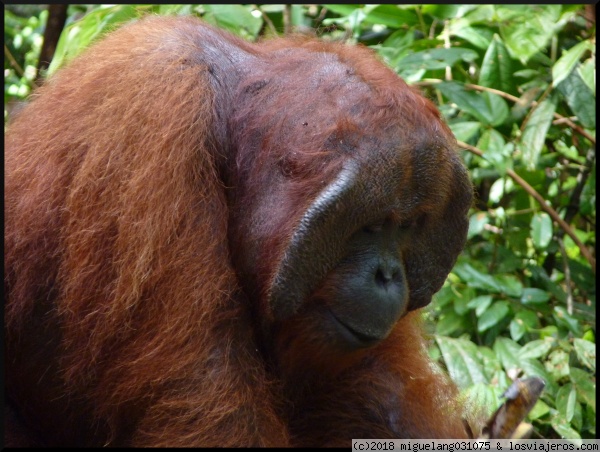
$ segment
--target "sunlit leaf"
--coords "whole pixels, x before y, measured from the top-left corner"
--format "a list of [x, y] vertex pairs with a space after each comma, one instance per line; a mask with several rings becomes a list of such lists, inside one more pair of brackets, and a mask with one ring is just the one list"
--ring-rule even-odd
[[596, 86], [595, 73], [596, 67], [595, 62], [595, 58], [589, 58], [577, 69], [578, 73], [586, 85], [595, 96], [596, 94]]
[[455, 82], [444, 82], [435, 86], [451, 101], [460, 108], [485, 124], [496, 126], [501, 125], [508, 116], [509, 112], [507, 104], [500, 96], [486, 92], [483, 93], [471, 91], [467, 91], [461, 83]]
[[574, 341], [574, 348], [576, 352], [578, 358], [585, 366], [589, 368], [594, 372], [596, 368], [596, 344], [583, 339], [576, 338]]
[[548, 214], [544, 212], [540, 212], [535, 214], [532, 218], [530, 226], [532, 240], [535, 246], [540, 249], [545, 249], [549, 244], [553, 234], [552, 220]]
[[592, 50], [593, 47], [590, 41], [586, 40], [563, 52], [561, 56], [554, 65], [552, 69], [553, 86], [555, 87], [567, 78], [586, 50]]
[[525, 304], [545, 303], [549, 300], [550, 296], [548, 292], [541, 289], [535, 288], [524, 288], [521, 298], [521, 302]]
[[461, 388], [465, 388], [477, 383], [483, 383], [487, 381], [483, 372], [482, 366], [478, 358], [478, 354], [476, 345], [470, 341], [462, 339], [456, 339], [440, 336], [436, 336], [436, 341], [442, 353], [443, 358], [452, 379]]
[[583, 81], [577, 71], [572, 71], [567, 78], [557, 86], [558, 91], [564, 96], [568, 105], [584, 127], [591, 128], [596, 128], [596, 107], [595, 102], [592, 102], [594, 96], [592, 92]]
[[513, 73], [511, 58], [499, 35], [494, 35], [491, 43], [485, 54], [480, 71], [479, 82], [480, 85], [497, 89], [508, 93], [512, 92], [514, 88]]
[[543, 49], [548, 43], [554, 33], [561, 11], [561, 5], [503, 5], [497, 8], [497, 14], [503, 19], [500, 23], [500, 33], [508, 49], [514, 57], [519, 59], [523, 64], [527, 63], [532, 56]]
[[550, 339], [548, 340], [538, 340], [532, 341], [526, 344], [519, 352], [519, 358], [522, 359], [535, 358], [539, 358], [545, 356], [551, 349], [555, 340]]
[[490, 328], [494, 326], [504, 319], [504, 317], [508, 315], [510, 311], [508, 304], [505, 300], [496, 302], [487, 310], [479, 317], [477, 324], [477, 329], [479, 332], [483, 332]]
[[595, 380], [591, 379], [591, 375], [583, 370], [575, 367], [571, 367], [570, 377], [577, 391], [578, 400], [582, 403], [586, 403], [596, 412], [596, 387]]
[[550, 99], [547, 99], [538, 104], [530, 117], [521, 139], [521, 146], [524, 160], [527, 164], [527, 168], [531, 170], [535, 169], [543, 146], [545, 138], [553, 118], [556, 106], [555, 102]]

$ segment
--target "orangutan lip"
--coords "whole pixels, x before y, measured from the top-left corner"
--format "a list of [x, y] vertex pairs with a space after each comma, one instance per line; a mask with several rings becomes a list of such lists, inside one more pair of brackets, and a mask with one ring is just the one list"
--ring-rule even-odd
[[345, 323], [341, 320], [329, 309], [329, 313], [334, 322], [338, 327], [343, 336], [350, 342], [355, 344], [361, 347], [368, 347], [382, 340], [382, 338], [369, 335], [357, 331], [353, 328]]

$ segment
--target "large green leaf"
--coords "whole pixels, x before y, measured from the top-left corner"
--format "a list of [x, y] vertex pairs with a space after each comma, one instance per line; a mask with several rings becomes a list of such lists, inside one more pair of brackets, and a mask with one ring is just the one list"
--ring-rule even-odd
[[574, 348], [576, 352], [578, 359], [586, 366], [595, 372], [596, 368], [596, 344], [586, 340], [582, 339], [574, 338]]
[[490, 45], [485, 54], [480, 71], [479, 80], [480, 85], [500, 90], [509, 93], [514, 92], [514, 85], [512, 64], [512, 60], [504, 44], [498, 35], [494, 35]]
[[512, 339], [516, 341], [521, 339], [529, 330], [539, 327], [539, 321], [535, 313], [531, 311], [527, 310], [523, 310], [518, 312], [514, 317], [509, 326], [510, 332]]
[[229, 30], [241, 36], [246, 37], [255, 38], [260, 30], [262, 26], [263, 21], [261, 17], [255, 17], [251, 12], [248, 6], [229, 4], [210, 4], [208, 5], [203, 5], [205, 12], [203, 19], [208, 22]]
[[500, 33], [508, 49], [513, 57], [518, 59], [525, 65], [533, 55], [545, 48], [555, 32], [562, 9], [560, 5], [503, 5], [497, 7], [496, 11], [501, 20], [499, 27]]
[[521, 282], [515, 275], [505, 274], [498, 274], [493, 277], [496, 281], [497, 286], [501, 292], [511, 297], [517, 298], [521, 296], [523, 290], [523, 286]]
[[471, 299], [468, 304], [468, 307], [475, 310], [477, 316], [480, 317], [489, 307], [493, 301], [493, 297], [490, 295], [481, 295]]
[[436, 341], [441, 351], [445, 364], [452, 379], [460, 388], [466, 388], [477, 383], [483, 383], [487, 381], [484, 374], [481, 362], [479, 360], [477, 346], [470, 341], [463, 339], [457, 339], [441, 336], [436, 336]]
[[538, 288], [529, 287], [524, 289], [521, 298], [521, 302], [526, 305], [529, 304], [541, 303], [545, 303], [551, 298], [548, 292]]
[[464, 39], [480, 49], [487, 49], [490, 44], [493, 35], [493, 31], [485, 27], [455, 25], [453, 28], [451, 24], [449, 32], [451, 36], [455, 36]]
[[550, 350], [555, 342], [553, 338], [541, 340], [535, 340], [530, 342], [523, 346], [519, 352], [519, 359], [540, 358], [547, 355]]
[[497, 126], [503, 123], [508, 116], [509, 112], [507, 104], [500, 96], [486, 92], [483, 93], [466, 90], [463, 84], [456, 82], [444, 82], [436, 85], [436, 86], [449, 100], [457, 105], [462, 110], [468, 113], [483, 123], [493, 126]]
[[451, 129], [457, 140], [467, 142], [480, 131], [481, 125], [479, 122], [471, 121], [460, 121], [462, 122], [453, 123], [449, 125]]
[[589, 373], [581, 369], [572, 366], [570, 374], [571, 379], [577, 390], [577, 395], [578, 399], [581, 403], [585, 403], [591, 406], [594, 411], [596, 411], [596, 386], [595, 381]]
[[454, 47], [450, 48], [439, 48], [429, 49], [409, 54], [398, 63], [403, 67], [410, 66], [427, 70], [438, 69], [443, 69], [448, 66], [452, 66], [461, 61], [471, 62], [475, 60], [478, 56], [476, 52], [467, 48]]
[[546, 99], [537, 105], [527, 123], [521, 139], [521, 146], [524, 160], [529, 170], [535, 169], [549, 128], [552, 121], [556, 106], [555, 102], [551, 99]]
[[586, 40], [581, 42], [563, 53], [557, 62], [553, 65], [552, 72], [553, 86], [557, 86], [565, 79], [569, 76], [584, 53], [588, 50], [592, 50], [593, 46], [590, 41]]
[[491, 328], [496, 325], [500, 322], [509, 314], [510, 310], [508, 302], [502, 300], [496, 302], [479, 317], [477, 324], [477, 328], [478, 332], [483, 332]]
[[572, 71], [568, 77], [557, 86], [558, 91], [565, 97], [567, 103], [573, 112], [578, 118], [582, 125], [587, 128], [596, 128], [596, 106], [594, 101], [594, 94], [583, 81], [577, 71]]
[[399, 28], [417, 23], [418, 18], [415, 12], [410, 10], [401, 9], [396, 5], [388, 4], [390, 5], [380, 5], [369, 11], [366, 15], [364, 21], [373, 24], [381, 24], [393, 28]]
[[138, 12], [134, 5], [114, 5], [112, 6], [103, 6], [89, 13], [83, 18], [67, 26], [63, 31], [60, 36], [53, 59], [48, 69], [48, 75], [53, 74], [57, 69], [77, 55], [111, 28], [117, 25], [132, 19], [138, 16]]
[[456, 17], [460, 17], [469, 11], [475, 8], [475, 5], [442, 4], [428, 4], [421, 7], [423, 12], [423, 13], [430, 14], [435, 17], [439, 19], [448, 19]]
[[484, 273], [476, 269], [468, 263], [459, 263], [454, 267], [453, 272], [457, 274], [462, 280], [473, 287], [484, 289], [494, 293], [501, 292], [496, 281], [493, 276]]
[[540, 212], [535, 214], [532, 218], [530, 227], [531, 231], [531, 237], [534, 245], [539, 249], [545, 249], [549, 244], [553, 234], [552, 220], [548, 214], [544, 212]]
[[492, 163], [501, 175], [505, 175], [507, 170], [508, 169], [512, 169], [512, 159], [510, 155], [506, 150], [506, 143], [502, 135], [495, 129], [486, 129], [482, 134], [476, 146], [484, 151], [484, 157], [488, 162]]
[[551, 417], [550, 421], [553, 428], [561, 437], [561, 438], [573, 440], [576, 439], [581, 439], [581, 435], [574, 429], [562, 414], [557, 414]]
[[493, 349], [506, 371], [520, 368], [522, 363], [519, 362], [518, 356], [521, 346], [511, 339], [504, 337], [499, 337], [494, 341]]
[[575, 411], [575, 406], [577, 402], [576, 394], [576, 390], [572, 384], [567, 384], [559, 388], [556, 398], [556, 406], [559, 411], [565, 418], [569, 423], [573, 418]]
[[357, 4], [327, 4], [322, 6], [326, 7], [328, 10], [343, 16], [347, 16], [353, 13], [357, 9], [363, 8], [362, 6]]
[[435, 326], [435, 330], [437, 334], [445, 336], [447, 335], [451, 335], [457, 331], [462, 331], [465, 327], [465, 322], [462, 316], [453, 311], [450, 310], [441, 315]]
[[589, 58], [577, 69], [578, 73], [586, 85], [595, 96], [596, 92], [595, 69], [596, 69], [595, 58]]

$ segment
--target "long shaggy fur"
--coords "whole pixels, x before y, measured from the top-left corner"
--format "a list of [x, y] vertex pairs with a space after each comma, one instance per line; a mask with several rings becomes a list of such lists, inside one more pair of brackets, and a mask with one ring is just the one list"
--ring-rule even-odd
[[[453, 390], [433, 371], [424, 354], [420, 331], [411, 315], [403, 320], [389, 339], [328, 381], [326, 376], [309, 393], [293, 373], [280, 373], [262, 356], [250, 299], [242, 290], [233, 267], [228, 226], [230, 216], [221, 169], [224, 151], [217, 146], [226, 133], [218, 121], [220, 102], [208, 80], [209, 66], [197, 62], [200, 23], [187, 18], [152, 18], [125, 27], [107, 37], [54, 76], [33, 97], [31, 102], [10, 125], [5, 140], [5, 320], [7, 397], [34, 436], [43, 438], [47, 445], [237, 446], [348, 445], [352, 436], [464, 436], [459, 414], [449, 414], [447, 401]], [[257, 54], [271, 48], [300, 45], [297, 41], [278, 40], [261, 48], [212, 29], [215, 40], [223, 40]], [[319, 341], [285, 351], [289, 369], [319, 353]], [[364, 66], [375, 61], [369, 51], [348, 48], [343, 51]], [[323, 52], [337, 52], [339, 47], [318, 42]], [[406, 425], [407, 431], [394, 431], [389, 425]], [[262, 112], [273, 121], [277, 112]], [[300, 326], [304, 338], [313, 333]]]

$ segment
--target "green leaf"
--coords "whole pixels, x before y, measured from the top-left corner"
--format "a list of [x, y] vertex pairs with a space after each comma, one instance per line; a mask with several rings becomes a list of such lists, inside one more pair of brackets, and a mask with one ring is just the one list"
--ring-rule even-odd
[[550, 98], [539, 103], [531, 115], [521, 138], [521, 148], [524, 160], [529, 170], [535, 169], [538, 161], [541, 150], [544, 144], [545, 138], [553, 118], [556, 106], [554, 102]]
[[514, 184], [513, 180], [507, 177], [499, 178], [495, 180], [490, 188], [489, 197], [489, 201], [492, 203], [499, 203], [500, 201], [506, 193], [510, 193], [514, 188]]
[[477, 212], [470, 217], [468, 234], [467, 237], [469, 239], [477, 235], [481, 235], [484, 230], [485, 225], [489, 224], [490, 220], [488, 214], [485, 212]]
[[517, 277], [513, 275], [500, 274], [494, 276], [497, 283], [497, 287], [499, 288], [501, 292], [511, 297], [515, 297], [516, 298], [521, 296], [523, 289], [523, 285]]
[[584, 215], [590, 215], [593, 211], [594, 217], [596, 212], [596, 179], [595, 181], [596, 176], [595, 165], [582, 191], [581, 196], [580, 213]]
[[445, 364], [452, 379], [460, 388], [466, 388], [477, 383], [487, 383], [478, 354], [477, 346], [470, 341], [463, 339], [456, 339], [440, 336], [436, 336], [436, 342], [441, 351]]
[[453, 272], [459, 276], [464, 281], [468, 284], [474, 287], [484, 289], [496, 293], [501, 292], [494, 278], [490, 275], [482, 273], [467, 263], [459, 263], [454, 267]]
[[483, 295], [474, 298], [470, 300], [467, 306], [472, 309], [475, 309], [476, 315], [479, 317], [485, 312], [492, 303], [493, 299], [491, 295]]
[[576, 388], [579, 402], [589, 405], [596, 412], [596, 384], [593, 376], [581, 369], [573, 367], [571, 368], [570, 377], [572, 382]]
[[509, 331], [512, 339], [516, 341], [520, 340], [527, 331], [525, 325], [521, 322], [514, 318], [513, 319], [510, 323], [509, 327]]
[[567, 439], [581, 439], [581, 435], [577, 431], [573, 429], [568, 421], [560, 414], [551, 417], [550, 421], [553, 428], [562, 438]]
[[526, 305], [540, 303], [545, 303], [551, 298], [548, 292], [541, 289], [535, 288], [524, 288], [521, 298], [521, 302]]
[[359, 5], [345, 4], [325, 4], [327, 5], [322, 5], [330, 11], [340, 15], [341, 16], [348, 16], [353, 13], [357, 9], [363, 8]]
[[570, 331], [577, 336], [581, 336], [581, 326], [577, 318], [567, 312], [566, 308], [562, 306], [555, 306], [553, 316], [558, 325], [565, 327]]
[[549, 244], [553, 234], [553, 228], [552, 221], [549, 215], [543, 211], [535, 214], [532, 218], [530, 226], [532, 240], [535, 247], [539, 249], [545, 249]]
[[534, 420], [540, 418], [544, 416], [548, 413], [550, 412], [550, 407], [540, 399], [539, 399], [534, 406], [528, 415], [529, 420]]
[[415, 12], [404, 9], [400, 9], [397, 5], [389, 4], [384, 5], [379, 5], [367, 13], [364, 21], [373, 24], [381, 24], [393, 28], [399, 28], [412, 25], [418, 23], [418, 18]]
[[450, 48], [439, 48], [429, 49], [409, 54], [399, 62], [399, 65], [404, 66], [410, 65], [427, 70], [438, 69], [443, 69], [448, 66], [452, 66], [460, 61], [470, 62], [476, 60], [479, 55], [471, 49], [456, 47]]
[[435, 17], [439, 19], [447, 19], [459, 17], [463, 16], [467, 12], [476, 7], [473, 5], [467, 5], [445, 4], [437, 4], [435, 5], [430, 4], [422, 6], [422, 11], [426, 14], [430, 14]]
[[551, 349], [555, 341], [552, 339], [545, 339], [543, 340], [535, 340], [528, 343], [520, 350], [519, 355], [519, 359], [540, 358], [546, 355]]
[[576, 394], [576, 390], [572, 384], [567, 384], [558, 389], [556, 400], [556, 406], [559, 411], [565, 418], [568, 422], [572, 421], [575, 411], [575, 406], [577, 402]]
[[481, 315], [478, 320], [477, 327], [478, 332], [483, 332], [494, 326], [500, 322], [504, 317], [508, 315], [510, 311], [509, 307], [508, 302], [502, 300], [496, 302], [487, 310]]
[[66, 27], [61, 34], [54, 56], [48, 70], [48, 75], [52, 74], [65, 63], [69, 61], [77, 55], [112, 27], [137, 17], [138, 13], [134, 5], [112, 5], [94, 10], [87, 14], [82, 19], [71, 24]]
[[471, 406], [481, 408], [482, 413], [486, 418], [492, 415], [494, 411], [498, 408], [501, 402], [501, 393], [497, 387], [493, 387], [488, 384], [482, 383], [476, 383], [466, 388], [461, 394], [465, 401], [465, 406]]
[[555, 87], [568, 77], [586, 50], [592, 50], [593, 46], [589, 40], [581, 42], [563, 53], [556, 63], [553, 65], [552, 72], [553, 86]]
[[596, 368], [596, 345], [593, 343], [583, 339], [576, 338], [574, 341], [574, 348], [577, 355], [579, 359], [584, 365], [590, 369], [595, 372]]
[[513, 340], [518, 341], [526, 333], [531, 329], [537, 328], [539, 324], [539, 320], [534, 312], [528, 310], [524, 310], [517, 313], [514, 317], [510, 324], [510, 330], [511, 336]]
[[479, 79], [479, 85], [497, 89], [509, 93], [514, 91], [514, 86], [512, 65], [510, 56], [504, 44], [498, 35], [494, 35], [491, 44], [487, 50], [482, 63]]
[[568, 105], [584, 127], [596, 129], [596, 107], [595, 102], [592, 102], [594, 96], [592, 92], [583, 81], [577, 71], [572, 71], [568, 77], [557, 86], [558, 91], [564, 96]]
[[454, 311], [450, 311], [444, 313], [440, 318], [436, 324], [436, 333], [440, 335], [449, 335], [464, 328], [463, 322], [463, 318]]
[[499, 96], [487, 92], [481, 93], [466, 90], [463, 84], [456, 82], [444, 82], [436, 85], [436, 86], [450, 101], [455, 103], [459, 108], [468, 113], [483, 123], [488, 125], [497, 126], [503, 123], [508, 116], [509, 110], [505, 101]]
[[471, 24], [476, 23], [482, 23], [488, 25], [493, 21], [494, 15], [494, 5], [486, 4], [488, 5], [479, 5], [470, 11], [465, 15], [465, 19]]
[[262, 27], [263, 21], [261, 17], [255, 17], [250, 11], [249, 7], [241, 5], [227, 4], [209, 4], [203, 6], [205, 13], [202, 20], [226, 29], [243, 37], [248, 37], [255, 38]]
[[562, 349], [558, 349], [551, 352], [544, 364], [547, 371], [550, 372], [556, 381], [568, 376], [570, 371], [569, 358], [569, 354]]
[[596, 95], [595, 69], [595, 58], [588, 58], [582, 65], [578, 67], [577, 71], [583, 81], [593, 94]]
[[477, 148], [485, 150], [483, 156], [486, 160], [493, 164], [502, 176], [506, 174], [507, 169], [512, 169], [512, 158], [506, 151], [506, 142], [500, 133], [494, 129], [486, 129], [482, 134], [477, 144]]
[[158, 7], [157, 14], [162, 15], [190, 15], [194, 13], [193, 5], [189, 4], [185, 5], [173, 4], [159, 4]]
[[451, 129], [457, 140], [467, 142], [480, 131], [481, 125], [479, 122], [467, 121], [463, 121], [461, 122], [453, 123], [449, 125]]
[[487, 49], [490, 45], [493, 34], [493, 32], [487, 28], [482, 27], [470, 26], [457, 27], [453, 28], [451, 25], [449, 32], [451, 36], [455, 36], [464, 39], [480, 49]]
[[556, 383], [552, 376], [538, 360], [534, 359], [524, 359], [519, 361], [520, 365], [519, 368], [523, 370], [523, 376], [536, 376], [541, 378], [546, 384], [544, 391], [551, 398], [556, 392], [558, 388]]
[[518, 59], [525, 65], [533, 55], [543, 50], [547, 45], [554, 33], [562, 9], [560, 5], [503, 5], [497, 7], [496, 12], [501, 19], [499, 30], [505, 44], [513, 57]]
[[521, 348], [517, 342], [505, 337], [499, 337], [494, 341], [493, 349], [501, 362], [504, 369], [508, 372], [521, 368], [521, 364], [517, 358]]

